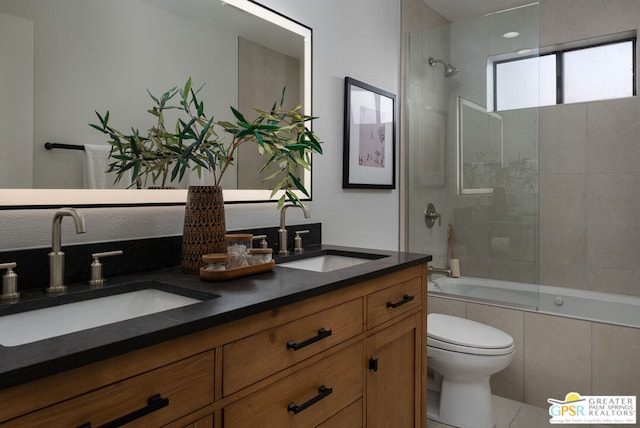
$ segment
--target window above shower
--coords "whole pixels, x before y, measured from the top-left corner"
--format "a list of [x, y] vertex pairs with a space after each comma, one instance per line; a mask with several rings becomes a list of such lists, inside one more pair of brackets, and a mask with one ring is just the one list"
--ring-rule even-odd
[[532, 50], [511, 54], [496, 55], [488, 58], [488, 84], [487, 105], [490, 111], [501, 111], [543, 106], [636, 96], [636, 31], [543, 49], [537, 54], [531, 56]]

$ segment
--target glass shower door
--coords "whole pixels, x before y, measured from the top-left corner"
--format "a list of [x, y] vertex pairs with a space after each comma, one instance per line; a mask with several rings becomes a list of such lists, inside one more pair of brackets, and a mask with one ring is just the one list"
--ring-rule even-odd
[[[538, 154], [539, 139], [538, 106], [496, 112], [493, 103], [493, 62], [524, 51], [524, 46], [537, 48], [538, 44], [538, 5], [534, 5], [500, 13], [467, 19], [409, 34], [406, 88], [407, 195], [407, 246], [409, 251], [425, 252], [433, 255], [432, 267], [449, 268], [452, 253], [459, 262], [463, 280], [439, 279], [440, 284], [449, 283], [447, 289], [435, 291], [535, 308], [538, 301]], [[502, 30], [518, 23], [521, 40], [504, 39]], [[424, 213], [431, 203], [440, 218], [430, 223]], [[457, 74], [447, 73], [447, 66], [456, 67]], [[448, 243], [453, 230], [453, 249]]]

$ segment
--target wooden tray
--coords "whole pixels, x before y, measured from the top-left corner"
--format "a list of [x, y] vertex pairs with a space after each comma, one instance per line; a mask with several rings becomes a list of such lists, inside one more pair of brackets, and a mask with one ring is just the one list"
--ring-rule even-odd
[[275, 260], [271, 260], [270, 262], [233, 269], [214, 271], [216, 270], [207, 270], [201, 267], [199, 275], [201, 279], [209, 281], [224, 281], [270, 271], [275, 267]]

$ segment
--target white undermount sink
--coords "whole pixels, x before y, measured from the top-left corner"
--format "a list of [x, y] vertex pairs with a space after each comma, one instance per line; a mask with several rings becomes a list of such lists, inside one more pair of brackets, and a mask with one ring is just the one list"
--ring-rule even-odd
[[151, 288], [103, 297], [7, 315], [0, 317], [0, 345], [9, 347], [16, 346], [58, 336], [164, 311], [201, 302], [200, 300], [156, 289]]
[[326, 254], [283, 263], [279, 264], [279, 266], [298, 269], [320, 272], [328, 272], [340, 269], [354, 266], [373, 261], [374, 259], [330, 254]]

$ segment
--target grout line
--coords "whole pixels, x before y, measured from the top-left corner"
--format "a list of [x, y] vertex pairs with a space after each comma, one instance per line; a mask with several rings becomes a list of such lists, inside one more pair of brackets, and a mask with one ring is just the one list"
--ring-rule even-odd
[[523, 407], [523, 403], [520, 403], [520, 407], [519, 405], [517, 412], [514, 415], [512, 419], [509, 421], [508, 426], [510, 428], [515, 421], [522, 410], [524, 406]]

